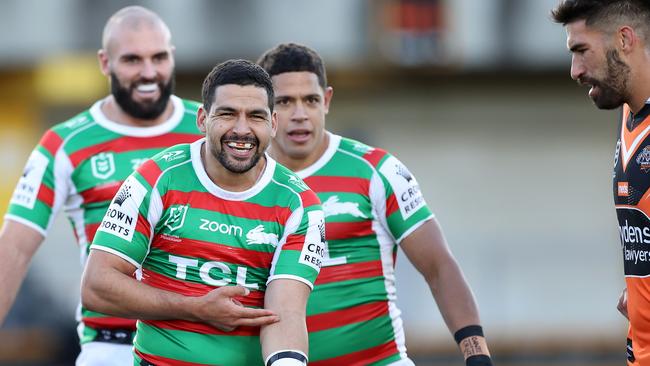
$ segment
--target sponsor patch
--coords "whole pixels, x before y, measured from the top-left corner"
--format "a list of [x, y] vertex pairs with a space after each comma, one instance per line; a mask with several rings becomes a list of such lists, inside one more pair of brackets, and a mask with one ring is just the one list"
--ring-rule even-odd
[[115, 173], [115, 166], [114, 157], [113, 153], [107, 153], [103, 152], [96, 155], [91, 158], [91, 169], [93, 176], [99, 179], [107, 179]]
[[307, 265], [319, 272], [322, 265], [324, 251], [326, 246], [325, 237], [325, 224], [323, 211], [318, 210], [307, 212], [308, 218], [308, 228], [302, 250], [300, 256], [299, 263]]
[[637, 155], [636, 160], [636, 161], [639, 165], [640, 170], [645, 173], [647, 173], [650, 169], [650, 146], [645, 146], [643, 150]]
[[167, 162], [173, 161], [184, 157], [185, 156], [184, 151], [185, 150], [174, 150], [176, 151], [171, 151], [167, 152], [161, 156], [161, 159], [165, 160]]
[[35, 149], [31, 154], [26, 164], [22, 175], [13, 193], [10, 203], [22, 206], [32, 210], [36, 202], [41, 183], [49, 161], [48, 157], [39, 151]]
[[425, 202], [416, 179], [404, 165], [396, 157], [389, 156], [379, 170], [388, 180], [396, 198], [401, 213], [404, 220], [408, 219], [412, 215], [420, 208], [424, 206]]
[[375, 149], [367, 145], [360, 143], [358, 143], [358, 142], [353, 145], [353, 149], [363, 154], [366, 154], [373, 151]]
[[628, 182], [618, 182], [618, 196], [624, 197], [628, 197], [629, 195], [629, 186]]
[[140, 206], [147, 192], [144, 186], [133, 176], [129, 176], [122, 185], [110, 205], [98, 230], [114, 235], [129, 242], [132, 240], [136, 225]]

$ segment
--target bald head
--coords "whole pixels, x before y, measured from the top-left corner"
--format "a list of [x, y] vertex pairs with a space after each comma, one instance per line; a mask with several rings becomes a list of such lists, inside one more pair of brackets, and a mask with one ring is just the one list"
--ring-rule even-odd
[[119, 10], [109, 18], [103, 30], [102, 43], [102, 48], [110, 53], [110, 48], [116, 40], [120, 38], [123, 33], [137, 32], [143, 30], [151, 30], [160, 32], [169, 45], [171, 41], [171, 34], [167, 26], [157, 14], [150, 10], [140, 6], [129, 6]]

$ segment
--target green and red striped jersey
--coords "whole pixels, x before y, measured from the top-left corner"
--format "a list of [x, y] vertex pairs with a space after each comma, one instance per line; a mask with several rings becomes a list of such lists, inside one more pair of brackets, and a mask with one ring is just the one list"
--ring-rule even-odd
[[407, 356], [400, 312], [396, 305], [396, 294], [394, 269], [398, 243], [433, 216], [425, 202], [415, 178], [399, 160], [382, 149], [374, 148], [353, 140], [329, 133], [329, 146], [321, 158], [309, 167], [296, 173], [319, 195], [325, 213], [327, 250], [322, 269], [308, 303], [307, 322], [309, 333], [310, 365], [386, 365], [390, 364], [413, 365]]
[[[179, 143], [196, 141], [203, 136], [196, 126], [196, 112], [200, 104], [173, 96], [170, 99], [174, 107], [173, 115], [166, 121], [153, 127], [139, 127], [123, 125], [108, 119], [101, 110], [102, 100], [98, 101], [89, 109], [67, 121], [56, 125], [47, 131], [31, 154], [11, 199], [5, 219], [16, 221], [30, 227], [45, 236], [58, 212], [64, 210], [71, 224], [80, 249], [82, 266], [86, 260], [89, 245], [113, 197], [124, 180], [144, 161], [164, 149]], [[107, 316], [82, 309], [80, 313], [82, 324], [79, 328], [80, 341], [85, 343], [94, 339], [99, 328], [135, 329], [135, 321]]]
[[[224, 191], [208, 177], [201, 159], [203, 139], [191, 144], [177, 145], [158, 154], [138, 168], [124, 183], [113, 200], [98, 230], [91, 248], [112, 253], [128, 261], [141, 270], [143, 284], [188, 296], [200, 296], [220, 286], [241, 285], [251, 289], [251, 294], [240, 301], [246, 306], [263, 307], [264, 293], [269, 282], [280, 277], [305, 282], [311, 289], [319, 272], [325, 244], [324, 214], [317, 196], [292, 172], [267, 156], [265, 169], [254, 186], [243, 192]], [[179, 320], [140, 320], [134, 343], [136, 356], [155, 364], [259, 365], [263, 363], [259, 338], [259, 327], [240, 327], [232, 332], [224, 332], [202, 323]]]

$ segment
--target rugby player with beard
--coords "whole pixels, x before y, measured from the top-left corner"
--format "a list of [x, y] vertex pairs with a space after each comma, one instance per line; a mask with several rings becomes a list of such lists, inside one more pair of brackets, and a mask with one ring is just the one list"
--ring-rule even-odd
[[616, 149], [613, 179], [613, 192], [621, 237], [626, 286], [619, 300], [618, 309], [629, 321], [627, 345], [627, 365], [650, 365], [650, 253], [648, 249], [650, 226], [650, 184], [647, 155], [650, 150], [650, 22], [650, 2], [638, 0], [564, 0], [551, 12], [555, 22], [565, 25], [567, 36], [567, 45], [572, 57], [570, 76], [580, 84], [590, 86], [588, 95], [599, 109], [613, 109], [622, 107], [622, 117], [619, 123], [619, 136]]
[[[110, 17], [103, 31], [102, 48], [98, 53], [100, 69], [110, 80], [111, 94], [69, 120], [58, 124], [46, 131], [29, 158], [11, 199], [0, 236], [0, 325], [12, 305], [34, 254], [44, 239], [57, 213], [63, 209], [71, 222], [81, 255], [81, 262], [85, 263], [90, 244], [113, 197], [124, 180], [143, 162], [155, 154], [174, 144], [194, 142], [203, 136], [196, 126], [196, 114], [200, 104], [174, 96], [174, 50], [169, 29], [157, 14], [143, 7], [130, 6], [120, 10]], [[76, 365], [132, 365], [132, 342], [136, 320], [107, 316], [80, 308], [78, 333], [82, 346]], [[217, 293], [224, 314], [223, 325], [235, 328], [241, 318], [248, 318], [248, 325], [264, 325], [278, 320], [271, 311], [248, 309], [229, 300], [246, 292], [243, 287], [234, 286]]]

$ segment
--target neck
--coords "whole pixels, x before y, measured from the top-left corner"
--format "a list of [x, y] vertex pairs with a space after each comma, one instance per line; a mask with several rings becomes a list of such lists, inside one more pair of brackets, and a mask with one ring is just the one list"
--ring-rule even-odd
[[131, 116], [121, 108], [112, 95], [111, 95], [105, 99], [101, 106], [101, 110], [108, 119], [122, 125], [141, 127], [148, 127], [162, 124], [170, 118], [174, 111], [174, 107], [171, 98], [167, 103], [165, 110], [161, 115], [154, 119], [142, 119]]
[[646, 53], [645, 48], [643, 52], [640, 56], [639, 54], [632, 62], [641, 66], [639, 67], [632, 67], [632, 73], [630, 77], [631, 84], [629, 90], [630, 94], [627, 103], [633, 113], [637, 113], [645, 106], [646, 102], [650, 96], [650, 71], [650, 55]]
[[318, 144], [315, 149], [306, 156], [302, 157], [293, 157], [283, 152], [273, 143], [269, 151], [269, 155], [273, 157], [276, 161], [295, 172], [306, 169], [317, 161], [323, 156], [329, 145], [330, 137], [328, 133], [324, 131], [321, 143]]
[[234, 173], [225, 168], [212, 154], [207, 152], [207, 144], [204, 142], [201, 148], [201, 160], [204, 168], [208, 176], [214, 184], [225, 190], [233, 192], [242, 192], [252, 188], [259, 179], [264, 171], [267, 161], [264, 155], [255, 166], [245, 173]]

